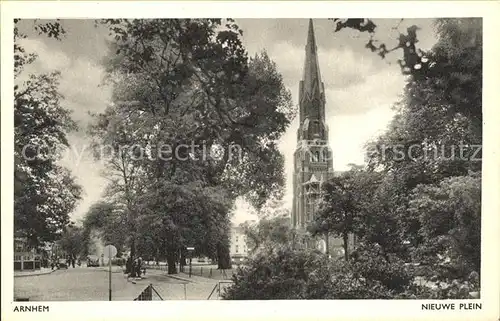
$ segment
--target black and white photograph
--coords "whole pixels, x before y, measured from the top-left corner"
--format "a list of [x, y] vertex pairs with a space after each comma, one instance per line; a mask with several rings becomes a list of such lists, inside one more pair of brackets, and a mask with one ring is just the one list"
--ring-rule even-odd
[[336, 18], [333, 10], [330, 18], [202, 18], [152, 18], [36, 18], [13, 18], [13, 151], [2, 149], [13, 161], [12, 213], [2, 213], [11, 216], [13, 262], [2, 262], [2, 269], [12, 269], [13, 302], [29, 308], [29, 302], [94, 301], [254, 300], [420, 300], [418, 311], [448, 309], [439, 302], [460, 302], [456, 310], [482, 310], [484, 295], [484, 226], [483, 71], [483, 18], [474, 16], [446, 17]]

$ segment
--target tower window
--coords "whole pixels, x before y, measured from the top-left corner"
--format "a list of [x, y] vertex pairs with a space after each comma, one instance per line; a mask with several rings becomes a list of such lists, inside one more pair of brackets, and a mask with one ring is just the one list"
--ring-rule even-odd
[[312, 162], [319, 162], [320, 160], [320, 152], [318, 151], [314, 151], [316, 152], [313, 152], [311, 156], [312, 156]]

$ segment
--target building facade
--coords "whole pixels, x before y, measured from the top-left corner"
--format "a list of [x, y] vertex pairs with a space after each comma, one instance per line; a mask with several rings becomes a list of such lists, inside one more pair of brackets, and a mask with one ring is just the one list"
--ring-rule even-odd
[[36, 270], [41, 268], [41, 255], [33, 248], [28, 246], [27, 239], [18, 237], [19, 238], [14, 238], [14, 271]]
[[[326, 103], [324, 85], [322, 81], [319, 65], [316, 41], [312, 19], [310, 19], [305, 50], [305, 60], [302, 79], [299, 84], [299, 111], [300, 123], [297, 132], [297, 146], [294, 153], [293, 200], [292, 217], [291, 222], [293, 227], [302, 235], [307, 235], [306, 228], [313, 219], [318, 210], [321, 197], [322, 185], [334, 176], [333, 163], [333, 155], [328, 140], [328, 133], [329, 129], [325, 121], [325, 107]], [[325, 235], [325, 237], [312, 240], [304, 238], [298, 241], [308, 247], [316, 247], [324, 252], [328, 252], [334, 255], [341, 252], [342, 241]]]
[[248, 255], [248, 249], [246, 241], [246, 237], [243, 230], [240, 226], [233, 226], [231, 230], [230, 249], [230, 255], [234, 262], [240, 259], [246, 258]]

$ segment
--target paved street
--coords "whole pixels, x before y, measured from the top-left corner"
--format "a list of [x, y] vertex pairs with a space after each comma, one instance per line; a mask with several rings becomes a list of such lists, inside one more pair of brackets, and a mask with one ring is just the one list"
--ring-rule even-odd
[[[31, 301], [108, 301], [108, 272], [102, 268], [91, 268], [81, 267], [60, 270], [44, 275], [14, 278], [14, 298], [27, 298]], [[134, 300], [150, 283], [164, 300], [182, 300], [187, 299], [206, 300], [217, 281], [203, 278], [193, 279], [191, 283], [169, 277], [162, 271], [148, 270], [146, 278], [141, 280], [137, 280], [135, 284], [127, 280], [120, 269], [116, 269], [112, 275], [112, 300]]]

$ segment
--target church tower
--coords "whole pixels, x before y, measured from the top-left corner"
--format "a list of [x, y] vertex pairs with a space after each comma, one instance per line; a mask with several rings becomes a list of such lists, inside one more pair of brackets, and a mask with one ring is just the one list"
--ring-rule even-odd
[[317, 212], [322, 184], [333, 176], [333, 169], [332, 152], [328, 143], [328, 127], [325, 122], [325, 99], [324, 86], [321, 78], [314, 29], [312, 19], [310, 19], [305, 50], [305, 61], [302, 80], [299, 85], [299, 104], [300, 122], [297, 134], [297, 145], [294, 155], [294, 170], [293, 183], [294, 191], [293, 195], [292, 224], [294, 228], [304, 231]]

